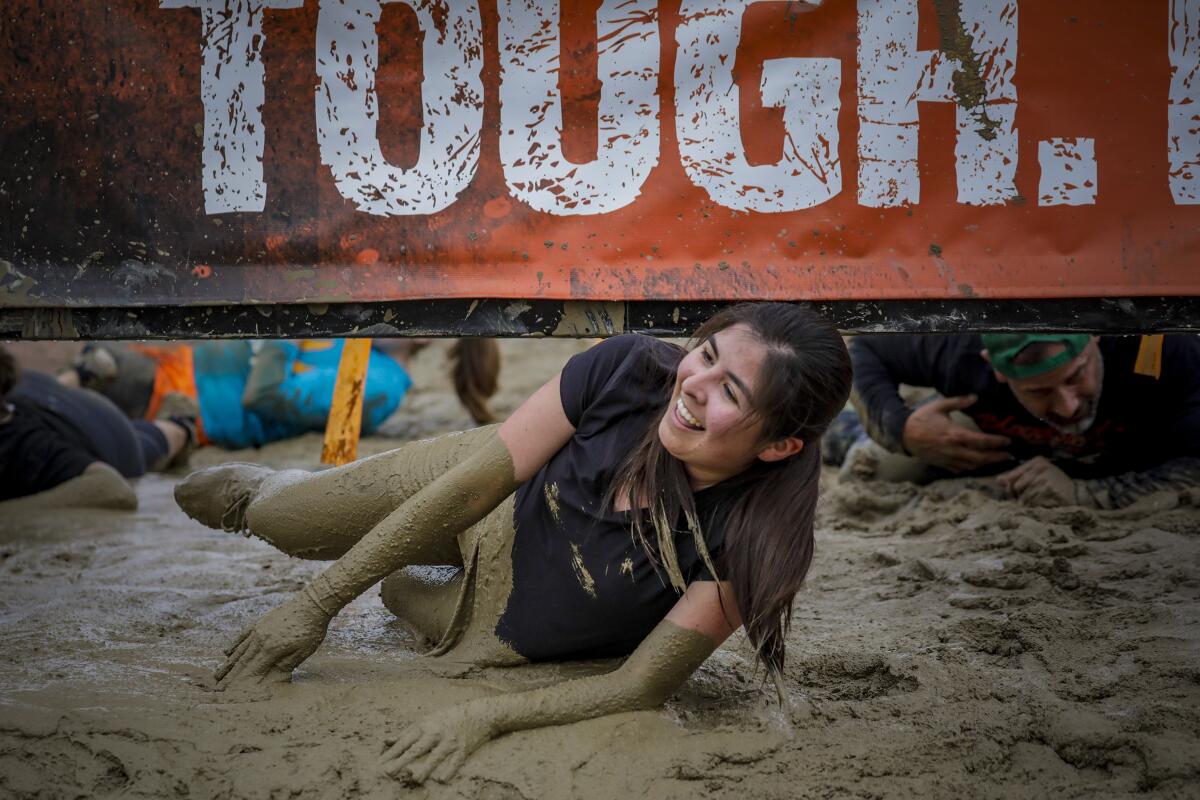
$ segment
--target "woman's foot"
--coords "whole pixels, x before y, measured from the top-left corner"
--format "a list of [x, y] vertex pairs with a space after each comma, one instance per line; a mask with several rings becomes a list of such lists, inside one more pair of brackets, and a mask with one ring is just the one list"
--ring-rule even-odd
[[246, 521], [247, 510], [264, 480], [275, 472], [271, 469], [248, 463], [230, 463], [194, 472], [175, 487], [174, 494], [177, 504], [188, 516], [209, 527], [231, 532], [247, 532], [248, 528]]

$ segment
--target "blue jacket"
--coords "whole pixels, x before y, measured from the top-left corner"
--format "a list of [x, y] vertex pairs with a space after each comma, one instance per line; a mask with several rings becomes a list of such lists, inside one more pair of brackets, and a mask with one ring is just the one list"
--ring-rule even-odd
[[[215, 444], [232, 449], [253, 447], [325, 428], [331, 404], [343, 344], [343, 340], [307, 340], [300, 342], [273, 340], [214, 340], [194, 346], [194, 374], [204, 431]], [[401, 365], [381, 350], [371, 348], [363, 405], [363, 433], [370, 433], [396, 409], [413, 382]], [[254, 386], [248, 388], [252, 368], [259, 367]]]

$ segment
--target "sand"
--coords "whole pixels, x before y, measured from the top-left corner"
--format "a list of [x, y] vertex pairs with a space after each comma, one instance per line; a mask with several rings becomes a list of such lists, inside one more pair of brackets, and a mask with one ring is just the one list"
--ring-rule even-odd
[[[375, 769], [382, 744], [422, 714], [455, 701], [538, 685], [603, 667], [595, 664], [466, 669], [417, 656], [417, 645], [371, 591], [338, 615], [326, 642], [288, 684], [224, 695], [208, 690], [223, 647], [246, 625], [297, 589], [321, 565], [288, 558], [261, 542], [202, 528], [174, 507], [174, 475], [141, 478], [137, 513], [60, 511], [0, 521], [0, 796], [565, 798], [828, 797], [1197, 797], [1200, 787], [1200, 491], [1156, 497], [1126, 512], [1031, 511], [997, 497], [989, 483], [961, 481], [920, 489], [905, 485], [838, 482], [828, 475], [813, 571], [796, 604], [785, 680], [791, 707], [781, 710], [737, 637], [714, 655], [664, 708], [506, 736], [480, 748], [451, 783], [408, 788]], [[393, 436], [414, 438], [469, 425], [441, 373], [443, 343], [420, 353], [413, 367], [420, 387], [384, 429]], [[570, 341], [506, 341], [499, 411], [507, 410], [584, 344]], [[193, 466], [248, 459], [276, 466], [313, 466], [321, 446], [311, 435], [254, 452], [201, 451]], [[377, 436], [363, 442], [363, 455], [394, 447], [397, 440]]]

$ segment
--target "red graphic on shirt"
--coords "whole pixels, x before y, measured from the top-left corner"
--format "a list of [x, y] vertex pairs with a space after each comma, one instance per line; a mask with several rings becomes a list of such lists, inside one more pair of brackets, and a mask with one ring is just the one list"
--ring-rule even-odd
[[1111, 419], [1097, 421], [1086, 433], [1078, 434], [1061, 432], [1046, 424], [1029, 424], [1018, 420], [1012, 415], [1003, 415], [987, 412], [974, 416], [975, 421], [982, 431], [1001, 435], [1023, 442], [1035, 448], [1066, 454], [1076, 458], [1101, 453], [1110, 447], [1113, 440], [1125, 432], [1125, 425]]

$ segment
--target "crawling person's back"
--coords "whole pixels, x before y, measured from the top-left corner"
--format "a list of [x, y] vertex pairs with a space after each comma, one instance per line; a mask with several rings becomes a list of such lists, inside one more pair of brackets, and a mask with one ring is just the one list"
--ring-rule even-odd
[[35, 372], [18, 373], [11, 355], [0, 347], [0, 502], [37, 496], [50, 505], [64, 505], [136, 508], [136, 496], [125, 479], [139, 477], [149, 470], [162, 467], [187, 443], [189, 432], [173, 422], [131, 422], [111, 401], [92, 391], [64, 386], [50, 376]]

